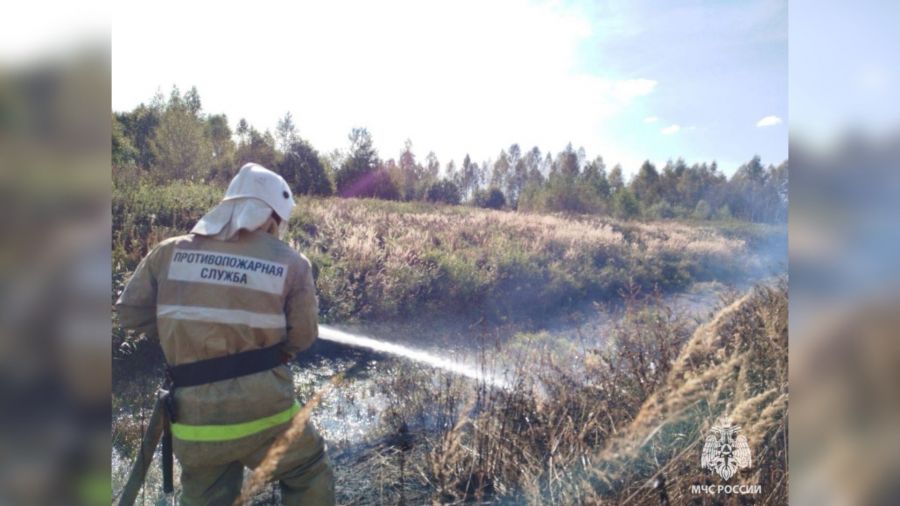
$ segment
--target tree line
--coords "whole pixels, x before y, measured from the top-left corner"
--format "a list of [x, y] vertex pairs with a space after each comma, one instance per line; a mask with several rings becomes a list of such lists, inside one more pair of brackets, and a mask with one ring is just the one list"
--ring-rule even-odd
[[270, 130], [260, 131], [241, 118], [233, 132], [225, 115], [204, 113], [196, 87], [182, 94], [175, 86], [167, 98], [158, 93], [148, 105], [142, 104], [130, 111], [112, 113], [112, 162], [115, 170], [131, 168], [158, 182], [185, 180], [226, 183], [245, 162], [256, 162], [279, 172], [298, 195], [361, 197], [409, 201], [418, 200], [524, 211], [610, 214], [622, 218], [738, 219], [757, 222], [784, 222], [787, 218], [788, 161], [765, 167], [757, 155], [743, 165], [729, 178], [719, 170], [716, 162], [688, 164], [682, 159], [670, 160], [660, 169], [647, 160], [627, 182], [620, 164], [609, 169], [601, 156], [589, 160], [583, 148], [575, 150], [570, 143], [559, 154], [543, 153], [537, 146], [525, 151], [517, 143], [501, 150], [495, 159], [477, 163], [467, 154], [458, 166], [452, 159], [443, 166], [432, 151], [422, 161], [416, 155], [408, 139], [398, 157], [384, 160], [374, 147], [372, 135], [366, 128], [352, 128], [347, 149], [321, 153], [300, 136], [290, 112], [278, 121], [274, 135]]

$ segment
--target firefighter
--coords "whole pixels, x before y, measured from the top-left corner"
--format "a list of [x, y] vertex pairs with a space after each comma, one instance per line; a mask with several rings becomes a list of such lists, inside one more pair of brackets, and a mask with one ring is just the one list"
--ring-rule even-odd
[[[221, 203], [201, 218], [189, 234], [162, 241], [141, 262], [116, 303], [122, 326], [157, 337], [165, 355], [170, 392], [171, 443], [181, 466], [182, 504], [232, 504], [240, 493], [244, 468], [257, 468], [277, 436], [284, 432], [298, 408], [290, 369], [285, 365], [295, 354], [309, 348], [318, 335], [318, 304], [309, 260], [282, 241], [294, 203], [290, 188], [282, 177], [258, 164], [245, 164], [231, 182]], [[334, 479], [321, 436], [309, 422], [304, 432], [283, 455], [271, 477], [279, 481], [284, 504], [334, 504]]]

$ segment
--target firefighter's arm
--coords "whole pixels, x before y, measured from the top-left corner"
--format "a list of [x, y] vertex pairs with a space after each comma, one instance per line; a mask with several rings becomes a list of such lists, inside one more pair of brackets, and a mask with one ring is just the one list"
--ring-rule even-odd
[[121, 327], [134, 330], [138, 333], [143, 333], [152, 338], [157, 338], [156, 322], [157, 284], [155, 261], [158, 256], [158, 247], [147, 255], [140, 263], [125, 287], [116, 303], [116, 307]]
[[292, 356], [310, 347], [318, 335], [318, 302], [315, 291], [315, 286], [309, 261], [304, 256], [300, 263], [299, 273], [288, 292], [285, 303], [285, 311], [287, 323], [287, 341], [285, 347], [285, 352]]

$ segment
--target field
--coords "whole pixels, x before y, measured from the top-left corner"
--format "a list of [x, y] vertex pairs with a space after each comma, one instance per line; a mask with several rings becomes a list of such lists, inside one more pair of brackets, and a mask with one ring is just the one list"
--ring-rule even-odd
[[[740, 222], [624, 222], [605, 217], [526, 214], [465, 207], [336, 198], [319, 199], [303, 198], [291, 221], [289, 241], [312, 260], [320, 299], [321, 316], [325, 322], [405, 318], [414, 313], [451, 314], [479, 312], [492, 319], [556, 312], [586, 299], [614, 299], [626, 287], [667, 292], [682, 289], [697, 281], [739, 279], [747, 276], [760, 250], [785, 244], [784, 227]], [[154, 244], [167, 237], [187, 232], [196, 220], [222, 197], [221, 187], [191, 184], [164, 186], [137, 183], [116, 185], [113, 198], [113, 241], [114, 285], [121, 286], [124, 274], [131, 271]]]
[[[522, 331], [494, 342], [472, 339], [472, 354], [506, 366], [510, 388], [500, 389], [386, 356], [326, 392], [329, 376], [354, 360], [330, 357], [295, 367], [299, 399], [306, 402], [317, 425], [353, 420], [353, 413], [375, 410], [366, 437], [351, 444], [335, 443], [330, 450], [338, 478], [338, 494], [342, 503], [639, 503], [667, 500], [680, 504], [704, 499], [691, 494], [690, 485], [721, 483], [718, 477], [699, 467], [702, 439], [721, 415], [729, 415], [749, 439], [754, 465], [727, 483], [762, 485], [757, 502], [776, 504], [786, 501], [787, 353], [787, 292], [779, 259], [785, 244], [785, 228], [739, 222], [621, 221], [606, 217], [527, 214], [467, 207], [333, 198], [302, 198], [291, 221], [288, 240], [314, 263], [322, 323], [366, 326], [447, 321], [479, 322], [480, 335], [498, 334], [505, 327], [540, 328], [542, 322], [575, 312], [594, 301], [609, 309], [604, 336], [588, 336], [589, 347], [549, 346], [555, 338]], [[183, 233], [222, 196], [223, 188], [197, 184], [162, 186], [137, 181], [113, 185], [113, 297], [142, 256], [161, 239]], [[116, 328], [114, 336], [114, 448], [124, 460], [131, 455], [140, 432], [140, 416], [151, 393], [161, 361], [156, 345]], [[668, 295], [682, 293], [705, 281], [731, 287], [702, 322], [673, 310]], [[318, 378], [305, 373], [317, 365], [324, 372]]]

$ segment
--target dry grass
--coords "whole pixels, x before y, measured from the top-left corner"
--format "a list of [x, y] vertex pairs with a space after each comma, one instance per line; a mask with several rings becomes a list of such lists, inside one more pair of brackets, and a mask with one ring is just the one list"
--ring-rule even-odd
[[317, 285], [325, 319], [335, 320], [401, 317], [427, 310], [441, 313], [478, 312], [491, 318], [556, 311], [577, 300], [611, 298], [631, 283], [645, 290], [681, 288], [694, 281], [742, 273], [742, 258], [749, 252], [745, 240], [724, 235], [712, 226], [695, 226], [675, 222], [643, 223], [621, 222], [608, 218], [525, 214], [468, 208], [336, 199], [306, 200], [296, 212], [291, 231], [297, 248], [307, 254], [317, 268]]
[[699, 442], [717, 418], [724, 416], [740, 427], [749, 441], [753, 457], [753, 469], [739, 473], [729, 484], [761, 484], [762, 490], [761, 503], [782, 504], [787, 502], [787, 422], [788, 388], [787, 293], [786, 280], [775, 286], [760, 286], [719, 312], [714, 319], [697, 330], [675, 363], [665, 382], [647, 401], [623, 436], [610, 441], [597, 456], [604, 464], [596, 468], [596, 478], [602, 483], [601, 494], [627, 498], [637, 504], [653, 499], [660, 492], [645, 486], [648, 479], [663, 476], [669, 500], [681, 503], [691, 501], [690, 484], [719, 483], [699, 466]]
[[[604, 217], [545, 215], [495, 211], [467, 207], [352, 199], [318, 199], [302, 198], [291, 222], [290, 240], [313, 261], [323, 322], [456, 315], [474, 319], [538, 318], [563, 311], [581, 301], [615, 299], [620, 290], [630, 285], [667, 291], [681, 289], [695, 281], [728, 280], [747, 273], [747, 259], [753, 256], [758, 245], [784, 232], [770, 227], [736, 223], [624, 222]], [[113, 195], [113, 300], [142, 257], [159, 241], [185, 232], [222, 197], [222, 188], [199, 184], [160, 186], [141, 181], [115, 180]], [[159, 357], [147, 357], [142, 342], [114, 325], [114, 358], [133, 354], [155, 363]]]
[[[435, 434], [424, 436], [422, 443], [428, 450], [421, 465], [434, 501], [444, 503], [469, 502], [552, 504], [612, 503], [643, 504], [667, 500], [676, 505], [705, 500], [690, 492], [691, 485], [726, 483], [699, 466], [702, 442], [711, 425], [721, 416], [729, 416], [749, 440], [754, 466], [737, 474], [727, 484], [761, 484], [762, 494], [753, 500], [767, 504], [781, 504], [787, 501], [787, 287], [782, 283], [775, 286], [761, 286], [728, 305], [691, 335], [685, 320], [651, 304], [630, 302], [621, 323], [613, 330], [609, 348], [590, 351], [578, 361], [560, 360], [546, 354], [528, 358], [519, 369], [519, 381], [510, 391], [448, 387], [432, 395], [432, 403], [411, 402], [407, 407], [407, 417], [424, 408], [447, 419]], [[393, 389], [395, 395], [402, 397], [407, 390]], [[417, 388], [427, 390], [434, 386], [419, 384]], [[450, 410], [466, 406], [454, 416]]]

